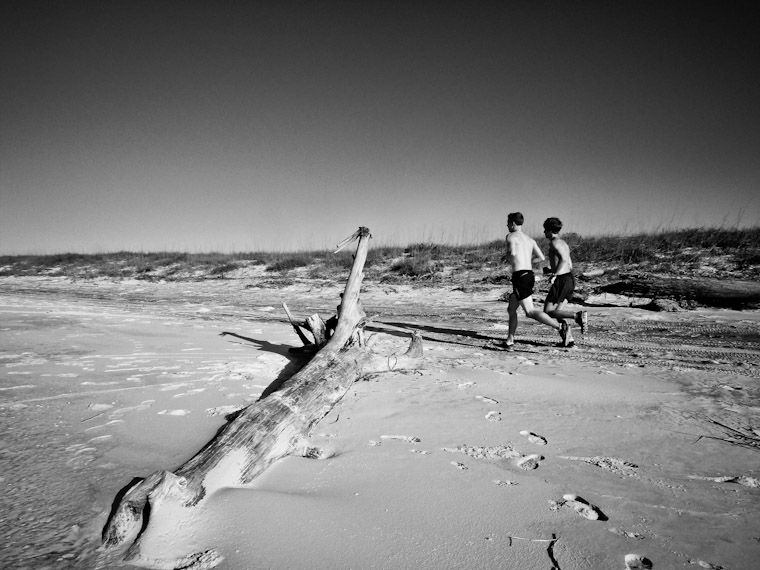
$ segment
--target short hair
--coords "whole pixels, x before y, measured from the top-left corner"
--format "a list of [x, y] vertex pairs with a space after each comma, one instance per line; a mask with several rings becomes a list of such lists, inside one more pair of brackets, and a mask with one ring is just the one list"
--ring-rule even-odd
[[562, 222], [556, 217], [550, 217], [545, 220], [543, 224], [544, 229], [553, 233], [559, 233], [562, 227]]
[[522, 214], [523, 213], [518, 212], [508, 213], [508, 223], [510, 223], [514, 222], [517, 226], [522, 226], [524, 222], [524, 218]]

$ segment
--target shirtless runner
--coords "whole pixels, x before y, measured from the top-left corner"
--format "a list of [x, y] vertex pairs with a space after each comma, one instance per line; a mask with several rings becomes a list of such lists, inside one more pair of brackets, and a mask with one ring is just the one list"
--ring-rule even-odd
[[514, 289], [510, 295], [508, 308], [509, 320], [508, 336], [504, 344], [509, 349], [515, 342], [514, 336], [518, 325], [517, 306], [522, 306], [526, 316], [561, 332], [562, 327], [559, 322], [542, 311], [534, 307], [532, 297], [535, 280], [532, 265], [534, 258], [544, 262], [545, 258], [535, 240], [523, 233], [522, 228], [524, 217], [520, 212], [508, 214], [508, 225], [509, 233], [506, 238], [508, 259], [512, 267], [512, 282]]
[[562, 327], [561, 334], [564, 346], [569, 346], [573, 344], [573, 340], [570, 323], [574, 321], [579, 325], [582, 334], [586, 333], [589, 314], [585, 311], [574, 312], [563, 309], [572, 296], [576, 286], [572, 272], [572, 263], [569, 246], [558, 235], [562, 227], [562, 222], [556, 217], [546, 218], [543, 225], [545, 237], [550, 240], [550, 246], [548, 254], [550, 265], [549, 271], [551, 287], [547, 295], [544, 306], [544, 312], [558, 321]]

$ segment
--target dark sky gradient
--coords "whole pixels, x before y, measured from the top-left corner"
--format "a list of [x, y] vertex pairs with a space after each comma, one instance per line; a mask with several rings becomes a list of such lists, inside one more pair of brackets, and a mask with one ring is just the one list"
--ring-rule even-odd
[[546, 216], [560, 216], [567, 230], [587, 235], [674, 227], [756, 225], [760, 220], [760, 27], [748, 4], [677, 2], [263, 2], [1, 1], [0, 18], [0, 253], [181, 249], [186, 251], [315, 248], [330, 247], [364, 224], [382, 244], [418, 241], [480, 241], [504, 236], [508, 211], [523, 211], [528, 231], [537, 232]]

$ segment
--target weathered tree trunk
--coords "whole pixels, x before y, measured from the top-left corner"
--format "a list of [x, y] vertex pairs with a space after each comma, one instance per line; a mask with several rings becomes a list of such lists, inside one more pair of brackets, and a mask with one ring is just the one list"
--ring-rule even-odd
[[752, 281], [732, 280], [724, 280], [709, 278], [674, 277], [652, 274], [630, 274], [621, 276], [621, 281], [604, 286], [600, 289], [605, 292], [660, 299], [671, 299], [693, 301], [697, 303], [710, 306], [739, 308], [753, 305], [760, 304], [760, 283]]
[[[361, 328], [366, 321], [359, 299], [359, 293], [370, 235], [368, 228], [360, 228], [353, 237], [359, 239], [356, 255], [339, 308], [338, 323], [330, 339], [304, 368], [284, 383], [282, 388], [244, 409], [192, 458], [174, 472], [159, 471], [142, 480], [127, 490], [114, 510], [104, 530], [101, 562], [101, 567], [114, 557], [140, 565], [159, 568], [211, 568], [222, 560], [215, 550], [192, 554], [179, 560], [148, 560], [140, 555], [140, 536], [148, 525], [147, 514], [152, 519], [161, 516], [163, 503], [170, 502], [175, 511], [177, 505], [187, 509], [197, 508], [213, 493], [221, 488], [248, 484], [280, 458], [299, 452], [305, 454], [308, 446], [304, 440], [314, 425], [330, 411], [357, 378], [369, 374], [390, 370], [420, 367], [422, 350], [420, 334], [415, 333], [408, 351], [403, 355], [388, 358], [374, 354], [364, 342]], [[315, 456], [311, 448], [308, 455]]]

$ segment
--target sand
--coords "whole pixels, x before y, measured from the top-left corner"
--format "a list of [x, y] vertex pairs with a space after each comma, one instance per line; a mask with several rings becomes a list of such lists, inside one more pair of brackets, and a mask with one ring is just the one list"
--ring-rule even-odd
[[[315, 429], [310, 441], [326, 450], [323, 460], [288, 456], [248, 487], [219, 490], [199, 513], [176, 513], [151, 522], [142, 542], [146, 557], [169, 559], [212, 547], [224, 555], [219, 569], [397, 569], [623, 569], [628, 567], [750, 569], [760, 555], [760, 406], [757, 365], [760, 354], [760, 312], [701, 310], [663, 315], [629, 307], [630, 300], [590, 299], [591, 333], [573, 349], [559, 348], [554, 333], [522, 319], [516, 352], [484, 350], [487, 339], [505, 337], [506, 305], [498, 301], [501, 289], [471, 292], [367, 285], [362, 297], [369, 312], [378, 314], [379, 353], [402, 351], [408, 341], [398, 327], [419, 328], [425, 337], [424, 366], [420, 372], [391, 372], [358, 381]], [[0, 279], [0, 456], [2, 568], [94, 568], [101, 531], [117, 494], [133, 479], [161, 469], [172, 470], [194, 455], [225, 422], [224, 415], [256, 400], [269, 383], [291, 375], [302, 363], [287, 350], [300, 344], [278, 303], [285, 301], [301, 317], [316, 311], [329, 316], [341, 284], [297, 285], [279, 290], [255, 289], [233, 281], [182, 283], [78, 282], [52, 278]]]

